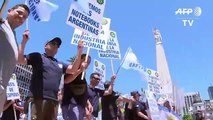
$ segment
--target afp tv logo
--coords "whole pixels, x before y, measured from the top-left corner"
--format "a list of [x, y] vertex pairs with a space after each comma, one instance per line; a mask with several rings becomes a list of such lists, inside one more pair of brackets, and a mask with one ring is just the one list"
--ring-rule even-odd
[[197, 7], [193, 8], [179, 8], [175, 11], [175, 15], [181, 16], [180, 17], [180, 18], [183, 24], [183, 26], [186, 26], [184, 27], [189, 26], [189, 27], [193, 26], [195, 19], [197, 19], [201, 16], [202, 12], [202, 11], [201, 7]]

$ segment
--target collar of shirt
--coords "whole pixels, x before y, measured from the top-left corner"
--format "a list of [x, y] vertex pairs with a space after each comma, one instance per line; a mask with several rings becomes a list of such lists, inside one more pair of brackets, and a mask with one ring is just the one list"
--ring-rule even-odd
[[45, 53], [43, 54], [45, 57], [57, 62], [57, 58], [56, 60], [55, 58], [51, 56], [47, 56], [47, 54]]

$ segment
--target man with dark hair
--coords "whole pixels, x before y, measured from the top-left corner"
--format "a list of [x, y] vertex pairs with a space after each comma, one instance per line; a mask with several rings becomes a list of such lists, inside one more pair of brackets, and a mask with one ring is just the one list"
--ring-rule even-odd
[[[2, 112], [4, 103], [6, 102], [6, 87], [11, 76], [16, 65], [18, 58], [18, 49], [15, 31], [16, 28], [22, 25], [27, 18], [29, 14], [29, 9], [26, 5], [22, 4], [19, 4], [8, 10], [8, 14], [6, 18], [7, 19], [0, 18], [0, 40], [1, 38], [0, 45], [0, 112]], [[27, 29], [23, 34], [23, 40], [28, 40], [29, 38], [29, 32]]]
[[67, 74], [65, 75], [64, 88], [64, 92], [62, 102], [62, 110], [63, 118], [66, 120], [83, 120], [83, 119], [86, 115], [85, 109], [87, 109], [90, 111], [91, 111], [92, 107], [89, 101], [88, 102], [87, 84], [85, 76], [84, 76], [83, 80], [81, 80], [82, 72], [86, 69], [87, 69], [91, 61], [91, 57], [89, 55], [87, 60], [85, 63], [86, 55], [87, 54], [82, 54], [79, 68], [74, 74]]
[[88, 93], [90, 98], [89, 99], [93, 107], [93, 111], [92, 114], [93, 118], [97, 118], [98, 117], [99, 107], [99, 101], [100, 97], [112, 94], [113, 89], [113, 85], [116, 78], [116, 75], [112, 75], [110, 84], [109, 85], [108, 89], [103, 90], [96, 88], [95, 88], [99, 83], [101, 79], [100, 78], [100, 74], [98, 73], [92, 73], [90, 76], [90, 85], [88, 87]]
[[44, 47], [45, 48], [45, 52], [44, 54], [36, 53], [38, 52], [31, 53], [26, 56], [24, 56], [24, 51], [27, 40], [23, 40], [21, 45], [19, 47], [19, 63], [21, 64], [25, 64], [32, 65], [33, 70], [32, 77], [30, 85], [29, 97], [26, 101], [25, 109], [27, 109], [28, 103], [32, 102], [32, 106], [31, 119], [44, 120], [56, 120], [57, 116], [58, 106], [58, 91], [60, 83], [61, 78], [64, 73], [72, 74], [76, 71], [78, 70], [81, 56], [83, 48], [83, 42], [79, 41], [78, 47], [77, 56], [73, 64], [67, 65], [62, 62], [58, 61], [54, 56], [55, 56], [62, 42], [60, 38], [56, 37], [49, 41], [48, 41]]

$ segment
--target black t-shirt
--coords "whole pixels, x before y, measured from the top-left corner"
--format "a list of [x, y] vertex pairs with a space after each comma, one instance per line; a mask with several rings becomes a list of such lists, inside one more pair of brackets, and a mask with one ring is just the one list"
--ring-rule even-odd
[[65, 73], [68, 66], [68, 65], [65, 64], [56, 60], [55, 58], [51, 57], [49, 57], [45, 54], [36, 53], [32, 53], [26, 56], [28, 65], [32, 65], [33, 71], [32, 77], [30, 85], [30, 89], [29, 96], [33, 96], [35, 98], [44, 98], [51, 99], [55, 101], [58, 101], [57, 98], [58, 91], [62, 74]]
[[143, 118], [142, 118], [137, 115], [137, 112], [141, 112], [145, 115], [147, 116], [146, 108], [147, 110], [147, 108], [145, 103], [140, 101], [136, 101], [134, 105], [133, 104], [134, 108], [133, 111], [134, 109], [134, 120], [147, 120]]
[[103, 96], [104, 92], [105, 91], [97, 88], [94, 88], [94, 89], [89, 86], [88, 85], [88, 89], [89, 99], [93, 107], [93, 114], [92, 112], [93, 116], [97, 117], [98, 116], [99, 108], [99, 98]]
[[[70, 83], [66, 84], [64, 84], [64, 92], [62, 100], [62, 106], [65, 105], [69, 105], [72, 98], [76, 100], [74, 101], [76, 101], [78, 105], [82, 105], [84, 108], [86, 105], [86, 103], [88, 98], [87, 87], [87, 83], [85, 77], [82, 81], [81, 78], [82, 74], [78, 75], [75, 79], [75, 80]], [[65, 76], [66, 78], [66, 75]]]
[[110, 95], [104, 96], [101, 98], [102, 110], [102, 120], [118, 120], [116, 119], [118, 115], [117, 116], [118, 111], [117, 104], [116, 105], [116, 100], [117, 100], [119, 96], [114, 94], [116, 93], [113, 91], [114, 92]]

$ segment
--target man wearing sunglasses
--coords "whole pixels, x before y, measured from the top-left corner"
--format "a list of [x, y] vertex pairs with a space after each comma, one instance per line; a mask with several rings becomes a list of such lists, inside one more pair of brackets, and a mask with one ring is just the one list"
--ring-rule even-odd
[[88, 87], [88, 91], [90, 103], [91, 103], [93, 107], [92, 118], [95, 119], [98, 117], [99, 107], [99, 99], [100, 97], [112, 94], [113, 89], [113, 85], [116, 78], [116, 75], [112, 75], [110, 84], [109, 85], [108, 89], [104, 90], [102, 90], [95, 87], [99, 84], [99, 83], [101, 79], [100, 76], [100, 74], [98, 73], [92, 73], [90, 76], [90, 85]]

